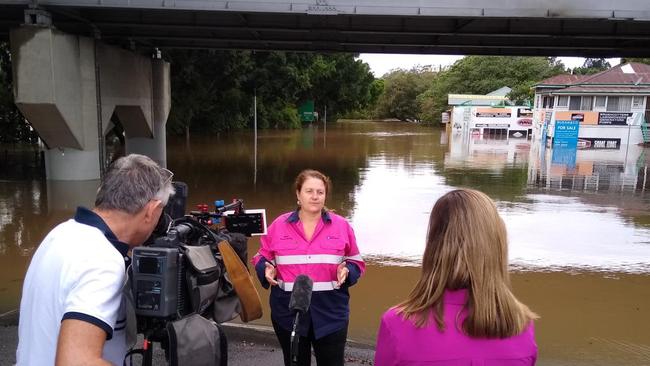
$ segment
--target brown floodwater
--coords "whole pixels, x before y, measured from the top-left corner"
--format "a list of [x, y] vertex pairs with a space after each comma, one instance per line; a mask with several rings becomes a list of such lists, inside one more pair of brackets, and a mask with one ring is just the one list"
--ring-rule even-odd
[[[183, 138], [168, 138], [168, 164], [177, 179], [189, 185], [189, 208], [219, 199], [243, 198], [247, 208], [265, 208], [269, 219], [294, 208], [295, 196], [291, 187], [295, 175], [304, 168], [320, 169], [331, 177], [335, 186], [326, 205], [349, 219], [355, 230], [359, 246], [368, 264], [367, 273], [351, 291], [350, 339], [372, 345], [381, 313], [405, 297], [417, 279], [429, 212], [436, 199], [451, 189], [462, 186], [482, 190], [495, 200], [508, 229], [514, 294], [542, 317], [535, 325], [541, 365], [650, 365], [650, 196], [649, 149], [626, 145], [615, 151], [579, 151], [571, 157], [540, 148], [525, 139], [485, 138], [462, 139], [437, 129], [410, 124], [375, 122], [341, 122], [327, 126], [307, 127], [298, 131], [260, 131], [256, 145], [251, 130], [211, 136], [192, 136], [189, 143]], [[29, 260], [39, 242], [54, 225], [69, 218], [77, 205], [92, 205], [97, 182], [46, 182], [33, 150], [3, 145], [0, 160], [0, 314], [15, 309], [19, 305], [20, 289]], [[268, 292], [260, 288], [266, 314], [254, 324], [269, 325]], [[249, 256], [257, 251], [260, 241], [253, 237], [249, 242]]]

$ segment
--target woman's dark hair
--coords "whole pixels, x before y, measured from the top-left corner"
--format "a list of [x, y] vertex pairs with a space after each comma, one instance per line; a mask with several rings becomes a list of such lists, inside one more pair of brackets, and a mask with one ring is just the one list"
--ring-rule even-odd
[[327, 196], [330, 193], [332, 185], [330, 179], [324, 174], [316, 170], [310, 169], [306, 169], [299, 173], [295, 180], [294, 186], [296, 191], [299, 192], [301, 189], [305, 181], [309, 178], [315, 178], [320, 180], [324, 182], [325, 188], [325, 192]]

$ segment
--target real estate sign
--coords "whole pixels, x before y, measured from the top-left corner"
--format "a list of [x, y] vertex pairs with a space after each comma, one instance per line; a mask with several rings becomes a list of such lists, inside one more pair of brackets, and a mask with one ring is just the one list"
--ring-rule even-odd
[[579, 127], [580, 121], [578, 120], [556, 120], [553, 141], [553, 148], [557, 147], [570, 148], [577, 149]]

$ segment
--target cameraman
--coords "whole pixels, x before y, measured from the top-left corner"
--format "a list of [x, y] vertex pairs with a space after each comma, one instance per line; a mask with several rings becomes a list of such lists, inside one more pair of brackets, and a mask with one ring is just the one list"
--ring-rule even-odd
[[33, 257], [25, 278], [20, 308], [19, 341], [17, 352], [17, 365], [95, 365], [122, 364], [127, 350], [126, 331], [126, 310], [122, 292], [126, 279], [126, 269], [130, 263], [129, 250], [140, 245], [150, 236], [157, 223], [167, 201], [174, 190], [171, 181], [173, 174], [145, 156], [133, 154], [117, 159], [109, 168], [97, 192], [94, 209], [78, 208], [74, 218], [55, 227], [40, 244]]

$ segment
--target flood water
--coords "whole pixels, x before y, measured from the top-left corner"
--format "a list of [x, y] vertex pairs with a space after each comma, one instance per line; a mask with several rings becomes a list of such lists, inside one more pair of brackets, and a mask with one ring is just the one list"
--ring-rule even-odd
[[[251, 130], [212, 137], [194, 136], [188, 144], [184, 138], [168, 138], [168, 167], [189, 186], [189, 207], [219, 199], [243, 198], [247, 208], [265, 208], [269, 219], [296, 206], [292, 183], [297, 172], [308, 167], [320, 170], [332, 177], [334, 187], [326, 205], [351, 221], [356, 233], [358, 244], [368, 266], [366, 274], [351, 291], [352, 300], [349, 338], [362, 343], [373, 344], [381, 313], [405, 297], [418, 277], [429, 213], [437, 197], [459, 186], [482, 190], [495, 200], [508, 229], [514, 294], [542, 317], [535, 325], [541, 365], [650, 365], [650, 157], [650, 149], [624, 145], [615, 151], [579, 151], [571, 157], [537, 147], [527, 139], [482, 138], [464, 139], [446, 134], [443, 130], [411, 124], [349, 121], [291, 131], [260, 131], [256, 148]], [[31, 151], [17, 157], [1, 160], [0, 189], [0, 314], [16, 308], [26, 267], [36, 246], [50, 228], [71, 216], [77, 204], [91, 205], [97, 182], [44, 182], [40, 168], [28, 168], [35, 160]], [[260, 289], [266, 315], [255, 324], [269, 325], [267, 290]], [[257, 251], [260, 241], [256, 237], [249, 241], [249, 256]]]

